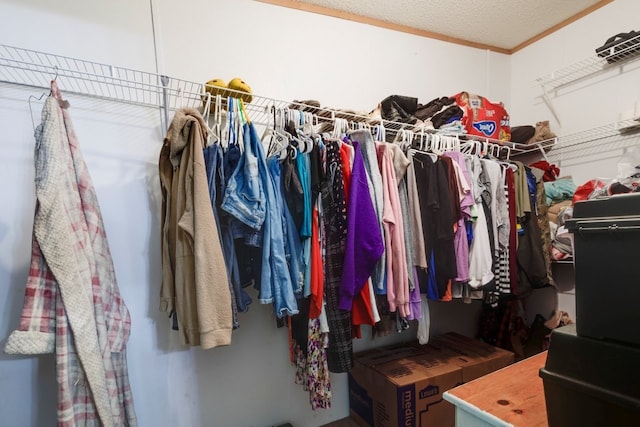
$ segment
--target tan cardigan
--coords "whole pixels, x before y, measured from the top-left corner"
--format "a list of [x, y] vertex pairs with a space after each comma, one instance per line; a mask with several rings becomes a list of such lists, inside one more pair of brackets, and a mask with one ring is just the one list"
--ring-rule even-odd
[[231, 301], [225, 264], [210, 199], [203, 152], [207, 131], [205, 124], [199, 112], [194, 109], [177, 110], [166, 137], [159, 157], [159, 171], [163, 198], [162, 207], [162, 276], [160, 311], [176, 311], [180, 337], [183, 344], [200, 345], [205, 349], [223, 345], [229, 345], [231, 341], [232, 323]]

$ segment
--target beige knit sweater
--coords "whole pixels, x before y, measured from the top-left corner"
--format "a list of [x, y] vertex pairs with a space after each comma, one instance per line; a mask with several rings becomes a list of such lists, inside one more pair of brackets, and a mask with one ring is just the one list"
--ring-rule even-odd
[[203, 151], [207, 133], [207, 129], [199, 112], [194, 109], [183, 109], [177, 111], [168, 131], [160, 154], [159, 165], [160, 178], [163, 198], [162, 209], [162, 278], [160, 310], [170, 312], [175, 310], [182, 343], [196, 346], [201, 345], [203, 349], [230, 344], [232, 328], [231, 298], [225, 264], [210, 199], [206, 174]]

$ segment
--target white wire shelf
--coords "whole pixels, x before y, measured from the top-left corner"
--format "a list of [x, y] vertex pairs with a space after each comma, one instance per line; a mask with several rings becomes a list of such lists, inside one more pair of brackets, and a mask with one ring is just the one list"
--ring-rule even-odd
[[[203, 84], [152, 73], [4, 45], [0, 45], [0, 81], [29, 87], [49, 89], [51, 79], [56, 78], [63, 92], [163, 109], [168, 124], [168, 111], [184, 107], [201, 107], [205, 88]], [[596, 153], [638, 144], [638, 130], [640, 123], [629, 120], [530, 145], [525, 145], [468, 135], [460, 135], [460, 139], [479, 141], [510, 148], [511, 158], [548, 149], [547, 157], [554, 158]], [[332, 109], [253, 95], [251, 102], [245, 104], [245, 108], [252, 122], [270, 126], [274, 109], [295, 109], [312, 112], [319, 122], [343, 119], [353, 123], [366, 123], [371, 125], [380, 123], [380, 119], [350, 111]], [[403, 129], [413, 130], [416, 136], [421, 132], [411, 124], [381, 120], [386, 130], [395, 133]], [[242, 92], [226, 89], [227, 93], [235, 97], [246, 95]], [[425, 133], [432, 133], [437, 131], [426, 129]]]
[[49, 88], [50, 81], [55, 78], [66, 93], [70, 93], [94, 97], [157, 107], [162, 102], [163, 76], [155, 74], [83, 60], [4, 45], [0, 45], [0, 80], [10, 83], [37, 88]]
[[536, 81], [547, 90], [553, 90], [588, 77], [604, 72], [629, 63], [634, 60], [640, 58], [640, 35], [639, 35], [619, 44], [617, 50], [611, 49], [607, 55], [602, 57], [595, 55], [540, 77]]
[[[56, 79], [64, 93], [79, 95], [171, 110], [186, 107], [196, 108], [202, 104], [206, 85], [163, 75], [110, 65], [0, 44], [0, 81], [29, 87], [47, 89], [52, 79]], [[350, 122], [381, 122], [368, 116], [349, 111], [337, 110], [253, 95], [251, 102], [245, 104], [245, 108], [251, 120], [256, 123], [265, 124], [270, 123], [271, 108], [282, 109], [297, 109], [312, 112], [321, 121], [344, 119]], [[411, 126], [404, 123], [383, 120], [385, 129], [393, 132]], [[225, 89], [225, 95], [238, 98], [245, 94], [237, 90]]]
[[558, 142], [553, 147], [553, 149], [546, 154], [548, 158], [557, 161], [567, 160], [571, 159], [621, 150], [633, 147], [640, 146], [640, 122], [633, 120], [624, 120], [557, 138]]
[[[196, 108], [201, 106], [205, 89], [204, 84], [158, 74], [84, 60], [0, 44], [0, 81], [13, 84], [42, 89], [49, 89], [51, 79], [56, 78], [64, 94], [73, 94], [157, 108], [164, 110], [165, 127], [168, 123], [168, 111], [186, 107]], [[272, 124], [272, 113], [274, 109], [294, 109], [312, 112], [320, 123], [342, 118], [351, 123], [383, 124], [387, 132], [394, 134], [404, 129], [411, 130], [417, 135], [422, 131], [411, 124], [384, 120], [352, 111], [313, 106], [298, 102], [283, 101], [253, 94], [251, 102], [245, 102], [245, 108], [250, 119], [256, 124], [267, 125]], [[529, 150], [518, 147], [518, 144], [470, 135], [459, 135], [460, 139], [481, 141], [485, 143], [510, 147], [513, 155]], [[246, 95], [242, 92], [226, 89], [226, 94], [235, 97]], [[425, 129], [424, 133], [438, 133], [433, 129]]]
[[[36, 88], [49, 89], [51, 79], [56, 78], [64, 93], [117, 101], [163, 109], [168, 124], [168, 111], [184, 107], [201, 107], [205, 88], [203, 84], [152, 73], [4, 45], [0, 45], [0, 81]], [[634, 142], [630, 135], [621, 135], [619, 131], [621, 124], [616, 124], [560, 138], [546, 141], [531, 145], [525, 145], [468, 135], [460, 135], [461, 140], [474, 140], [511, 148], [510, 156], [515, 157], [551, 149], [547, 156], [553, 157], [588, 148], [592, 151], [599, 147], [591, 147], [588, 142], [614, 137], [618, 145]], [[298, 102], [290, 102], [254, 95], [251, 102], [245, 104], [245, 108], [251, 120], [256, 124], [271, 125], [273, 109], [297, 109], [313, 113], [319, 122], [343, 119], [353, 123], [378, 124], [381, 120], [356, 112], [318, 107]], [[412, 130], [417, 136], [421, 131], [411, 124], [382, 120], [386, 131], [394, 133], [404, 129]], [[244, 96], [243, 92], [226, 89], [227, 94], [236, 97]], [[425, 133], [432, 133], [436, 131], [427, 129]]]
[[[48, 89], [52, 78], [57, 80], [64, 93], [110, 100], [163, 109], [166, 125], [168, 122], [168, 111], [184, 107], [201, 107], [205, 88], [204, 84], [170, 77], [163, 75], [15, 47], [0, 45], [0, 81], [35, 88]], [[545, 141], [532, 145], [525, 145], [468, 135], [460, 135], [461, 140], [474, 140], [510, 148], [511, 157], [552, 149], [547, 155], [551, 157], [565, 156], [584, 149], [599, 150], [593, 143], [605, 139], [614, 139], [612, 143], [599, 149], [613, 149], [612, 144], [623, 148], [638, 142], [634, 132], [621, 133], [620, 129], [640, 123], [629, 121], [618, 123], [556, 139]], [[421, 130], [410, 124], [377, 119], [365, 114], [316, 106], [253, 95], [251, 102], [245, 103], [245, 109], [253, 123], [270, 126], [274, 109], [296, 109], [311, 112], [319, 122], [343, 119], [353, 123], [379, 124], [381, 120], [386, 130], [395, 133], [403, 129], [411, 130], [418, 136]], [[246, 94], [226, 88], [227, 94], [239, 98]], [[433, 133], [437, 131], [426, 129], [425, 133]]]
[[617, 122], [542, 141], [531, 145], [516, 144], [518, 148], [512, 148], [511, 158], [525, 155], [540, 155], [549, 161], [557, 162], [599, 154], [604, 154], [634, 147], [640, 147], [640, 121], [631, 119]]

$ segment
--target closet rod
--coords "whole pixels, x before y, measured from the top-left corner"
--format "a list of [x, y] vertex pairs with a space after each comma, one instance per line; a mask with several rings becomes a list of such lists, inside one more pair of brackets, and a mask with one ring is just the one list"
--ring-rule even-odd
[[[64, 92], [101, 99], [163, 109], [163, 118], [168, 121], [168, 111], [186, 107], [197, 108], [201, 106], [204, 98], [205, 88], [204, 84], [153, 73], [22, 48], [0, 44], [0, 82], [36, 88], [48, 89], [51, 81], [55, 76]], [[332, 121], [337, 118], [356, 123], [367, 123], [372, 126], [382, 123], [386, 131], [397, 133], [403, 129], [412, 130], [417, 137], [423, 129], [410, 124], [385, 120], [349, 111], [318, 107], [297, 102], [284, 101], [253, 94], [251, 103], [244, 103], [251, 120], [257, 124], [270, 125], [272, 108], [281, 109], [295, 109], [312, 112], [321, 121]], [[458, 135], [462, 141], [467, 140], [485, 142], [510, 147], [513, 155], [531, 151], [530, 147], [525, 148], [513, 143], [469, 135]], [[244, 93], [228, 89], [224, 90], [235, 97], [240, 97]], [[439, 133], [432, 129], [424, 129], [424, 133]]]

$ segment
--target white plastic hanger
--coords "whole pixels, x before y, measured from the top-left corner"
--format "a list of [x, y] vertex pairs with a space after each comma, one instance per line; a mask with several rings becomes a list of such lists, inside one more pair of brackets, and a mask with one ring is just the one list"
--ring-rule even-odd
[[441, 136], [442, 142], [442, 152], [452, 151], [453, 147], [453, 140], [454, 139], [449, 136], [443, 136], [445, 135]]
[[228, 96], [227, 101], [227, 106], [229, 113], [229, 130], [231, 135], [235, 136], [235, 140], [241, 150], [244, 150], [243, 135], [243, 128], [242, 119], [240, 113], [239, 100]]
[[403, 130], [403, 140], [401, 143], [401, 147], [403, 151], [410, 147], [411, 147], [413, 141], [415, 136], [414, 132], [410, 130]]
[[334, 126], [332, 136], [334, 138], [340, 140], [345, 133], [347, 132], [348, 128], [348, 123], [345, 119], [339, 118], [335, 118], [334, 116]]
[[214, 112], [214, 123], [212, 128], [215, 136], [223, 148], [227, 148], [227, 142], [223, 136], [224, 135], [223, 128], [223, 120], [222, 97], [218, 93], [215, 97]]
[[314, 144], [314, 139], [309, 135], [304, 133], [300, 133], [299, 135], [305, 142], [305, 149], [302, 153], [309, 154], [313, 150]]
[[434, 134], [430, 137], [432, 137], [432, 147], [431, 151], [435, 154], [437, 155], [441, 155], [443, 151], [442, 148], [442, 139], [441, 135], [437, 134]]
[[488, 153], [488, 148], [489, 146], [488, 139], [485, 139], [482, 143], [482, 147], [481, 156], [486, 156]]
[[215, 131], [209, 126], [209, 122], [211, 106], [211, 93], [206, 91], [206, 99], [205, 104], [202, 115], [205, 125], [207, 129], [207, 140], [204, 146], [209, 146], [211, 143], [212, 136], [215, 137], [214, 144], [219, 139], [215, 135]]
[[400, 128], [402, 129], [397, 130], [394, 137], [393, 142], [394, 143], [400, 144], [403, 140], [404, 142], [404, 133], [405, 129], [404, 128]]
[[506, 154], [505, 158], [508, 162], [510, 159], [511, 151], [511, 147], [507, 146], [505, 146], [501, 148], [504, 148], [506, 150]]
[[384, 125], [382, 121], [377, 125], [376, 126], [376, 139], [378, 142], [382, 142], [386, 141], [386, 130]]
[[[272, 121], [271, 126], [266, 126], [264, 131], [260, 139], [263, 145], [267, 147], [267, 156], [273, 155], [280, 147], [279, 141], [276, 141], [276, 134], [275, 130], [276, 126], [276, 113], [275, 106], [271, 105], [270, 109]], [[273, 149], [277, 146], [276, 150]]]
[[282, 160], [287, 157], [289, 146], [290, 148], [289, 142], [290, 140], [287, 134], [282, 133], [274, 129], [273, 140], [273, 144], [274, 150], [267, 154], [278, 156]]
[[494, 153], [494, 151], [495, 145], [491, 143], [487, 140], [486, 145], [486, 155], [491, 158], [495, 158]]
[[313, 137], [313, 127], [312, 123], [313, 119], [313, 115], [309, 113], [308, 112], [307, 117], [307, 119], [311, 121], [305, 125], [307, 131], [303, 132], [303, 136], [307, 139], [306, 149], [305, 153], [311, 153], [313, 150], [315, 143], [315, 141]]
[[460, 152], [464, 154], [472, 154], [475, 148], [475, 141], [471, 140], [472, 141], [464, 141], [466, 142], [460, 144]]
[[235, 116], [233, 106], [233, 98], [229, 97], [227, 99], [228, 125], [227, 126], [227, 141], [231, 144], [237, 144], [238, 139], [235, 130]]
[[450, 136], [451, 142], [451, 151], [459, 151], [459, 148], [460, 142], [457, 136]]
[[430, 139], [431, 135], [429, 134], [425, 134], [423, 130], [418, 148], [419, 150], [423, 151], [427, 151], [430, 143]]
[[305, 148], [304, 153], [310, 153], [313, 149], [314, 145], [314, 141], [311, 136], [313, 132], [313, 115], [308, 112], [304, 112], [302, 116], [303, 124], [301, 130], [300, 135], [305, 141]]
[[292, 139], [296, 142], [297, 146], [297, 151], [300, 153], [305, 153], [307, 149], [307, 144], [308, 146], [307, 140], [303, 137], [302, 136], [300, 132], [298, 132], [297, 136]]
[[493, 148], [492, 154], [494, 158], [499, 159], [500, 157], [500, 153], [502, 146], [498, 144], [493, 144], [494, 150]]
[[303, 132], [309, 135], [313, 133], [314, 125], [314, 117], [312, 113], [308, 112], [303, 112], [302, 117], [303, 117], [303, 121], [304, 123], [302, 127]]

